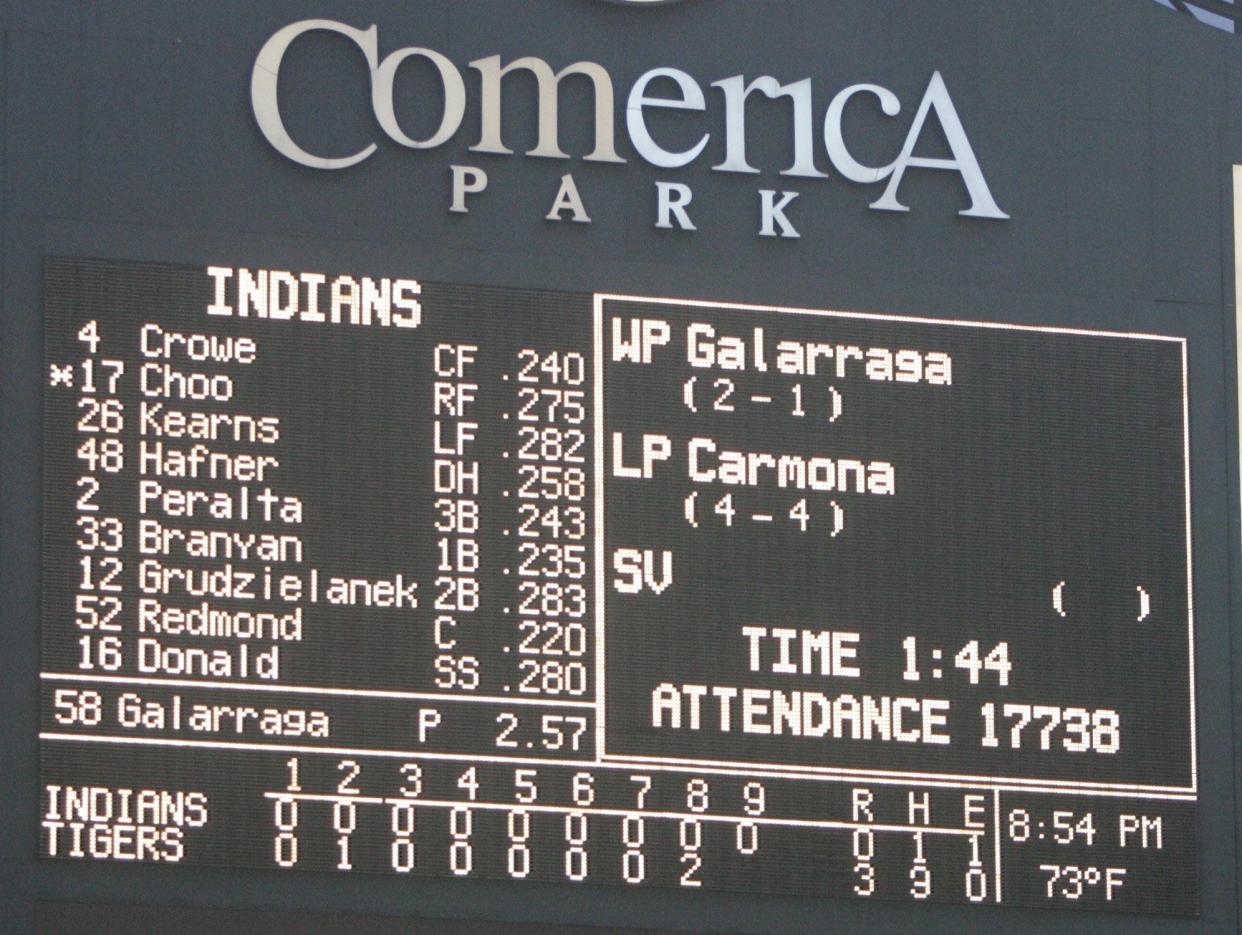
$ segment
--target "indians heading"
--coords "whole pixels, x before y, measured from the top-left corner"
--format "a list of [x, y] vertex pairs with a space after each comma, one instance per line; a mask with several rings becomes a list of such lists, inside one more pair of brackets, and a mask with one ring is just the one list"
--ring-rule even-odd
[[[792, 161], [778, 170], [789, 179], [823, 179], [834, 173], [854, 184], [884, 186], [870, 207], [877, 211], [906, 212], [900, 191], [910, 169], [956, 173], [961, 179], [970, 205], [958, 212], [964, 217], [1003, 220], [1008, 218], [993, 196], [941, 72], [933, 71], [918, 103], [908, 109], [893, 91], [875, 83], [854, 83], [835, 92], [822, 115], [816, 109], [812, 77], [785, 82], [770, 75], [751, 77], [739, 74], [712, 81], [710, 94], [694, 76], [676, 67], [656, 67], [641, 74], [625, 93], [622, 107], [629, 143], [637, 157], [662, 170], [675, 170], [692, 164], [708, 150], [711, 132], [674, 145], [658, 131], [674, 112], [687, 122], [702, 122], [709, 107], [723, 107], [723, 159], [710, 167], [719, 173], [760, 174], [748, 153], [747, 104], [753, 97], [787, 101]], [[259, 50], [251, 75], [251, 103], [261, 133], [280, 154], [301, 165], [322, 170], [343, 170], [365, 161], [379, 149], [375, 139], [350, 156], [317, 156], [313, 140], [294, 140], [284, 124], [278, 94], [282, 65], [289, 47], [307, 33], [324, 30], [348, 38], [370, 67], [371, 107], [378, 126], [391, 143], [413, 150], [431, 150], [450, 142], [462, 128], [469, 96], [462, 68], [434, 49], [409, 45], [381, 56], [377, 26], [361, 29], [329, 19], [306, 19], [278, 29]], [[565, 81], [587, 82], [593, 93], [593, 148], [580, 157], [587, 162], [621, 164], [628, 162], [618, 151], [617, 126], [618, 89], [609, 71], [597, 62], [579, 61], [557, 69], [539, 56], [521, 56], [508, 61], [492, 54], [467, 63], [478, 75], [480, 121], [477, 140], [468, 149], [476, 153], [512, 155], [504, 140], [503, 84], [516, 73], [524, 73], [538, 85], [537, 140], [525, 155], [562, 161], [573, 158], [560, 146], [560, 89]], [[439, 124], [430, 135], [411, 136], [398, 120], [394, 100], [402, 64], [419, 59], [437, 75]], [[891, 120], [912, 113], [902, 146], [886, 164], [865, 164], [855, 152], [875, 147], [848, 143], [844, 128], [846, 108], [871, 108]], [[656, 227], [694, 230], [691, 186], [679, 181], [656, 181]], [[760, 189], [761, 236], [798, 237], [788, 211], [800, 192]], [[468, 201], [487, 189], [487, 173], [478, 166], [453, 165], [451, 212], [468, 213]], [[591, 219], [571, 173], [562, 178], [547, 219], [588, 223]], [[939, 147], [942, 156], [915, 155], [921, 143]]]

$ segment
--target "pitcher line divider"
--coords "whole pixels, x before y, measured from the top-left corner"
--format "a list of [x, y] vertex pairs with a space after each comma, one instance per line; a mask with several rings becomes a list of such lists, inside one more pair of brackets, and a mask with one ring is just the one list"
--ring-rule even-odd
[[759, 816], [715, 815], [707, 813], [654, 811], [634, 809], [541, 805], [516, 802], [511, 803], [441, 800], [401, 797], [375, 797], [268, 791], [263, 796], [274, 801], [289, 800], [331, 803], [352, 803], [366, 805], [406, 805], [417, 807], [474, 809], [494, 811], [569, 814], [580, 813], [584, 815], [669, 820], [689, 820], [719, 823], [821, 828], [831, 830], [864, 830], [888, 833], [911, 834], [927, 834], [962, 837], [982, 837], [988, 835], [986, 830], [915, 825], [899, 825], [861, 822], [803, 819], [785, 819]]
[[79, 675], [71, 673], [41, 673], [39, 678], [49, 681], [63, 681], [106, 684], [200, 688], [336, 696], [397, 700], [461, 702], [481, 704], [518, 705], [558, 708], [576, 708], [595, 709], [595, 702], [565, 701], [523, 698], [519, 696], [474, 696], [364, 689], [274, 685], [250, 683], [226, 683], [209, 681], [115, 676]]
[[942, 778], [904, 779], [858, 773], [839, 775], [797, 773], [761, 765], [743, 769], [715, 767], [691, 768], [636, 762], [563, 759], [485, 754], [462, 752], [451, 753], [267, 743], [214, 741], [67, 733], [43, 730], [39, 735], [39, 740], [120, 745], [156, 746], [190, 749], [236, 750], [261, 753], [294, 753], [314, 755], [368, 756], [380, 758], [412, 760], [446, 760], [465, 763], [529, 764], [560, 767], [682, 773], [843, 783], [847, 782], [966, 790], [984, 792], [995, 790], [1024, 794], [1087, 795], [1099, 797], [1146, 799], [1195, 803], [1196, 795], [1184, 792], [1159, 792], [1079, 786], [1068, 788], [1031, 787], [1000, 778], [994, 781], [966, 782]]

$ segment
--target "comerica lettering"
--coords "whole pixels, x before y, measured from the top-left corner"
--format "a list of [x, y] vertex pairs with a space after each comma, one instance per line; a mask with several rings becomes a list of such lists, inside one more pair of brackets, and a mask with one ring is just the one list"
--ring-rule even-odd
[[[814, 81], [809, 77], [786, 82], [767, 74], [752, 79], [740, 73], [711, 82], [723, 107], [723, 158], [711, 167], [715, 172], [760, 174], [748, 151], [748, 104], [757, 97], [788, 104], [793, 161], [779, 171], [784, 178], [828, 179], [816, 149], [818, 143], [838, 176], [856, 184], [887, 183], [883, 194], [869, 206], [877, 211], [908, 212], [898, 195], [909, 169], [950, 171], [960, 176], [971, 204], [958, 212], [964, 217], [1003, 220], [1009, 217], [993, 198], [942, 74], [936, 70], [929, 79], [899, 151], [888, 164], [868, 165], [858, 161], [866, 142], [847, 143], [844, 129], [846, 108], [873, 106], [886, 118], [896, 118], [904, 107], [894, 92], [878, 84], [856, 83], [837, 91], [817, 119]], [[346, 37], [358, 47], [370, 71], [371, 108], [381, 129], [395, 144], [417, 151], [435, 149], [449, 142], [461, 129], [467, 109], [467, 85], [460, 68], [442, 53], [423, 47], [400, 48], [381, 58], [378, 27], [360, 29], [332, 19], [307, 19], [276, 30], [258, 53], [251, 74], [251, 101], [256, 121], [265, 138], [278, 152], [298, 164], [322, 170], [341, 170], [357, 165], [377, 153], [374, 140], [346, 157], [319, 156], [291, 137], [277, 100], [283, 62], [291, 44], [307, 33], [324, 30]], [[505, 62], [500, 55], [488, 55], [469, 62], [480, 82], [481, 128], [471, 152], [512, 155], [504, 140], [504, 84], [518, 74], [534, 80], [538, 88], [537, 141], [527, 156], [566, 160], [572, 157], [560, 146], [559, 109], [561, 86], [569, 79], [588, 84], [593, 96], [593, 149], [581, 158], [592, 163], [624, 164], [616, 139], [617, 93], [611, 73], [598, 63], [582, 60], [557, 69], [542, 58], [526, 55]], [[702, 131], [694, 142], [676, 150], [657, 140], [651, 118], [673, 110], [699, 126], [716, 121], [700, 116], [709, 110], [708, 97], [698, 79], [675, 67], [653, 67], [637, 77], [624, 100], [625, 125], [633, 151], [648, 164], [665, 170], [686, 167], [704, 156], [713, 134]], [[432, 134], [414, 139], [399, 122], [396, 103], [399, 73], [411, 80], [402, 65], [414, 59], [431, 68], [438, 91], [440, 120]], [[689, 212], [694, 192], [682, 182], [656, 181], [658, 228], [696, 229]], [[800, 192], [759, 191], [762, 212], [761, 237], [799, 237], [785, 212]], [[489, 176], [480, 166], [452, 166], [452, 213], [468, 213], [467, 198], [486, 190]], [[591, 222], [572, 174], [563, 176], [547, 219]], [[951, 155], [937, 158], [915, 155], [933, 114]]]

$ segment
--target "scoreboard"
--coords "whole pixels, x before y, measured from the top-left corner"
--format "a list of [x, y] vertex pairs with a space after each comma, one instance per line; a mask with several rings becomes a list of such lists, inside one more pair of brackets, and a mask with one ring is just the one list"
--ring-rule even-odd
[[1187, 340], [1184, 335], [999, 324], [945, 311], [936, 319], [854, 310], [517, 288], [441, 282], [415, 262], [379, 277], [352, 270], [127, 262], [59, 256], [44, 261], [42, 639], [39, 744], [38, 854], [47, 859], [253, 868], [287, 874], [429, 877], [1197, 916], [1200, 890]]

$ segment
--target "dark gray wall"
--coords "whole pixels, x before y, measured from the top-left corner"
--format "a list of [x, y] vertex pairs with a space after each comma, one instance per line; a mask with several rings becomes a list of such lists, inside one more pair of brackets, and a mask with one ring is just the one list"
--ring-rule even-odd
[[[3, 155], [0, 379], [0, 693], [5, 805], [0, 811], [0, 905], [17, 931], [32, 925], [34, 899], [149, 900], [247, 908], [291, 908], [695, 928], [908, 931], [1237, 931], [1238, 900], [1239, 617], [1230, 609], [1237, 562], [1231, 164], [1242, 163], [1242, 40], [1136, 0], [698, 0], [637, 11], [594, 0], [6, 0], [0, 8], [0, 151]], [[435, 280], [658, 294], [1182, 334], [1190, 338], [1204, 915], [1197, 925], [1142, 918], [769, 899], [475, 883], [309, 878], [205, 870], [50, 864], [35, 860], [40, 404], [40, 267], [44, 255], [65, 253], [134, 259], [407, 273]], [[319, 16], [379, 27], [381, 50], [430, 45], [461, 65], [484, 54], [537, 55], [559, 66], [584, 58], [605, 64], [622, 90], [647, 68], [673, 64], [707, 83], [736, 73], [815, 79], [817, 114], [840, 87], [871, 80], [896, 90], [910, 112], [934, 68], [943, 72], [996, 198], [1013, 220], [997, 223], [958, 218], [965, 196], [954, 177], [915, 171], [903, 188], [908, 216], [867, 211], [880, 190], [842, 181], [780, 179], [788, 148], [783, 107], [753, 108], [751, 156], [765, 173], [749, 178], [708, 171], [721, 154], [720, 106], [709, 109], [710, 155], [683, 170], [659, 173], [638, 160], [619, 131], [627, 167], [470, 154], [479, 123], [474, 91], [463, 129], [445, 148], [418, 154], [383, 142], [369, 112], [365, 71], [349, 44], [320, 35], [298, 44], [287, 62], [300, 79], [286, 99], [291, 129], [343, 154], [374, 137], [379, 153], [349, 172], [319, 173], [281, 159], [260, 136], [248, 107], [249, 72], [257, 49], [280, 25]], [[694, 186], [698, 234], [655, 231], [653, 180], [679, 180]], [[798, 189], [796, 243], [758, 238], [758, 187]], [[465, 218], [447, 213], [450, 163], [484, 166], [492, 186]], [[595, 224], [543, 221], [561, 173], [573, 170]], [[857, 118], [857, 134], [877, 161], [896, 148], [908, 123]], [[508, 141], [517, 150], [533, 145], [531, 99], [519, 89], [506, 97]], [[566, 149], [586, 152], [587, 100], [569, 94], [562, 123]]]

